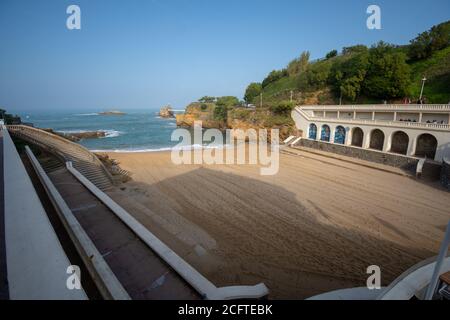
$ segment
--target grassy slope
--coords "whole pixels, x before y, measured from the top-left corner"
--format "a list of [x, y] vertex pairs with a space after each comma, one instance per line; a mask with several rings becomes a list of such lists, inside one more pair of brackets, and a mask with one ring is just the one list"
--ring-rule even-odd
[[[424, 95], [429, 103], [448, 103], [450, 100], [450, 46], [433, 54], [430, 58], [416, 62], [410, 64], [412, 77], [411, 92], [411, 97], [419, 97], [421, 86], [421, 80], [424, 74], [428, 79], [424, 91]], [[294, 99], [299, 103], [314, 103], [325, 104], [336, 103], [340, 97], [326, 96], [322, 99], [319, 91], [303, 92], [300, 100], [297, 85], [297, 77], [284, 77], [270, 84], [264, 88], [263, 93], [264, 104], [269, 104], [280, 101], [289, 99], [291, 90], [294, 90]], [[356, 102], [361, 103], [377, 103], [379, 101], [362, 97]], [[259, 96], [252, 102], [256, 105], [259, 105]], [[312, 98], [308, 102], [308, 95]], [[321, 91], [327, 88], [322, 88]]]
[[413, 76], [411, 90], [412, 96], [416, 97], [420, 95], [422, 77], [425, 76], [428, 80], [425, 85], [424, 91], [424, 95], [429, 103], [448, 103], [450, 100], [450, 47], [448, 47], [435, 53], [428, 59], [416, 62], [411, 65], [412, 74]]

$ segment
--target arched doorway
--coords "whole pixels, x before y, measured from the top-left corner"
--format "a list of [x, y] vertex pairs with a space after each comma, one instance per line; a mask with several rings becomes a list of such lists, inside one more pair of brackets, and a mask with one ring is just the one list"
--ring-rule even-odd
[[426, 157], [432, 159], [436, 158], [435, 157], [437, 146], [437, 140], [433, 135], [429, 134], [423, 134], [419, 136], [417, 140], [416, 151], [415, 155], [421, 157]]
[[370, 147], [368, 148], [382, 151], [383, 149], [384, 141], [385, 137], [384, 132], [378, 129], [374, 129], [371, 133], [370, 142]]
[[398, 131], [393, 134], [392, 139], [390, 152], [406, 155], [408, 150], [409, 138], [407, 134], [401, 131]]
[[337, 126], [335, 130], [335, 135], [334, 142], [338, 144], [344, 144], [345, 142], [346, 131], [344, 127], [340, 126]]
[[317, 127], [314, 123], [310, 124], [309, 129], [309, 139], [311, 139], [316, 140], [317, 136]]
[[351, 145], [354, 146], [361, 147], [363, 146], [363, 142], [364, 134], [361, 128], [357, 127], [352, 130], [352, 140]]
[[330, 127], [327, 125], [323, 125], [321, 131], [321, 140], [327, 142], [331, 141], [330, 140]]

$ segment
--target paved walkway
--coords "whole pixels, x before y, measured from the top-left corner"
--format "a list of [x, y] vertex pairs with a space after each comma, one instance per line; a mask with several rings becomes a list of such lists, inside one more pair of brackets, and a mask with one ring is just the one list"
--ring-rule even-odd
[[27, 299], [35, 300], [48, 299], [70, 300], [87, 299], [84, 290], [69, 290], [66, 285], [68, 277], [67, 269], [71, 264], [60, 243], [34, 188], [12, 141], [7, 132], [3, 130], [3, 155], [4, 201], [4, 222], [8, 287], [9, 298], [14, 300]]
[[132, 299], [200, 299], [198, 293], [192, 288], [172, 269], [164, 262], [124, 224], [101, 202], [92, 194], [64, 168], [51, 172], [47, 174], [75, 216], [104, 258], [113, 272]]

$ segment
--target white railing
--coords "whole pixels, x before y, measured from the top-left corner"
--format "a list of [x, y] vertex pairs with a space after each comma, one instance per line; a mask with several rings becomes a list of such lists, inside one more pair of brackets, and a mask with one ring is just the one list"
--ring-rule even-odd
[[[69, 148], [75, 152], [80, 152], [87, 159], [89, 159], [89, 162], [99, 167], [105, 174], [110, 181], [113, 182], [113, 178], [109, 172], [103, 164], [93, 153], [83, 146], [66, 139], [55, 134], [50, 133], [44, 130], [28, 126], [22, 125], [7, 125], [7, 129], [13, 133], [22, 134], [31, 139], [42, 145], [46, 145], [47, 144], [45, 140], [38, 137], [45, 137], [53, 141], [57, 141], [61, 143]], [[57, 149], [53, 151], [59, 156], [64, 156], [66, 152]], [[50, 145], [50, 149], [55, 149], [54, 145]], [[67, 162], [72, 160], [72, 159], [65, 157]], [[72, 156], [74, 158], [78, 157]], [[70, 153], [67, 154], [70, 156]]]
[[450, 111], [450, 104], [385, 104], [375, 104], [371, 105], [367, 104], [365, 105], [310, 105], [298, 106], [296, 107], [305, 110], [330, 111], [345, 111], [349, 110], [356, 111], [401, 111]]
[[425, 123], [421, 122], [392, 121], [388, 120], [379, 120], [357, 119], [337, 118], [333, 118], [317, 117], [309, 115], [304, 111], [303, 107], [297, 107], [295, 110], [299, 113], [305, 118], [309, 121], [327, 122], [334, 123], [344, 123], [364, 125], [370, 125], [389, 126], [396, 127], [415, 128], [437, 130], [441, 130], [450, 131], [450, 124]]

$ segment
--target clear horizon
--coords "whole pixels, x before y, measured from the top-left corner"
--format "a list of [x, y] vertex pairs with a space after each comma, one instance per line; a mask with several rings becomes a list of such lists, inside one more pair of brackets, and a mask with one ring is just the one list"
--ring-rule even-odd
[[[0, 106], [12, 113], [47, 111], [103, 111], [112, 109], [129, 110], [154, 110], [169, 103], [177, 110], [205, 95], [217, 96], [232, 95], [241, 98], [249, 82], [260, 82], [271, 70], [283, 68], [303, 51], [310, 50], [312, 59], [320, 58], [333, 49], [340, 51], [343, 47], [358, 44], [371, 45], [381, 40], [398, 45], [406, 44], [419, 33], [428, 30], [431, 26], [449, 20], [450, 4], [449, 0], [415, 1], [364, 1], [350, 0], [337, 4], [330, 1], [316, 1], [312, 3], [297, 1], [209, 1], [201, 0], [189, 1], [85, 1], [17, 1], [5, 0], [0, 3], [0, 36], [3, 46], [0, 56]], [[382, 12], [382, 30], [370, 30], [366, 29], [367, 7], [371, 4], [380, 5]], [[68, 30], [66, 26], [67, 14], [66, 9], [72, 3], [81, 7], [81, 30]]]

